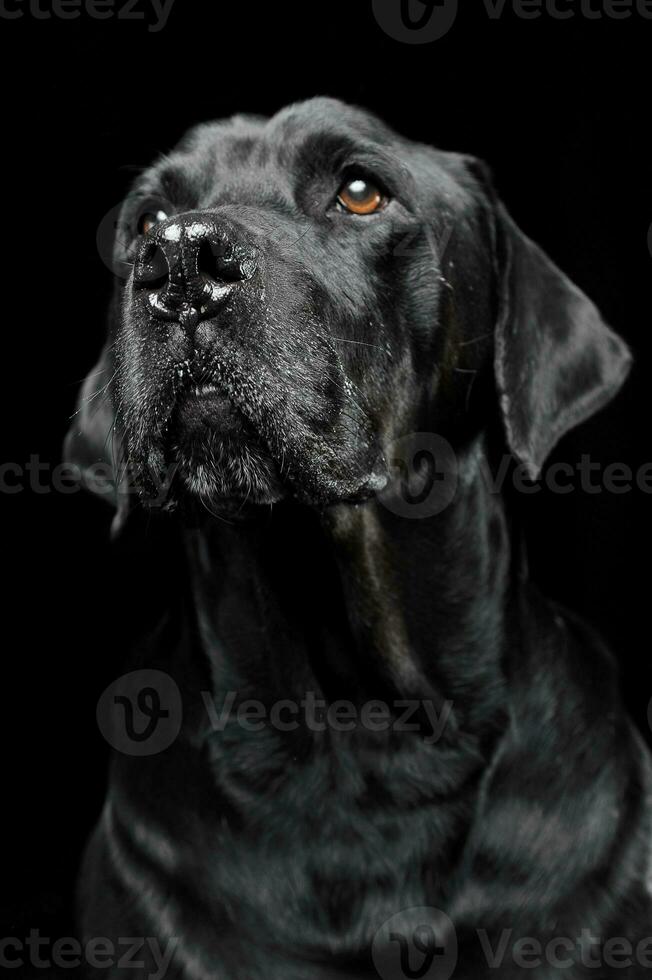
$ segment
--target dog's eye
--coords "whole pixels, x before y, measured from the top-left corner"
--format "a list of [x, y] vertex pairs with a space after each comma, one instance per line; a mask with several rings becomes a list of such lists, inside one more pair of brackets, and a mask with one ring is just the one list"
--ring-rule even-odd
[[374, 184], [362, 178], [355, 178], [348, 181], [341, 187], [337, 199], [340, 206], [351, 213], [359, 215], [366, 215], [374, 213], [385, 207], [388, 202], [386, 195]]
[[146, 211], [139, 217], [137, 225], [138, 233], [142, 235], [146, 235], [159, 223], [166, 220], [168, 216], [165, 211], [161, 210], [155, 211]]

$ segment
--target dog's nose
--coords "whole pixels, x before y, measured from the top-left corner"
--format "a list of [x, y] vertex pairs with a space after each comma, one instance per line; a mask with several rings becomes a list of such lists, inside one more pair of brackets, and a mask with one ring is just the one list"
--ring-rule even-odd
[[257, 266], [254, 247], [239, 240], [236, 230], [222, 222], [215, 216], [202, 212], [189, 212], [163, 221], [145, 236], [138, 250], [134, 265], [134, 288], [143, 291], [152, 313], [160, 318], [178, 321], [188, 330], [193, 332], [199, 322], [214, 315], [235, 287], [254, 276]]

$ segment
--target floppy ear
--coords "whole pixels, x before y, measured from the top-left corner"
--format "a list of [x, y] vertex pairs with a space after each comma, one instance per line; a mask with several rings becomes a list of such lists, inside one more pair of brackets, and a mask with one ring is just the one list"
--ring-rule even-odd
[[604, 322], [595, 306], [555, 265], [542, 250], [519, 230], [500, 202], [495, 201], [497, 270], [499, 281], [499, 310], [495, 341], [495, 373], [505, 431], [510, 449], [527, 469], [530, 479], [536, 479], [549, 452], [566, 432], [595, 413], [613, 398], [625, 380], [631, 365], [631, 355], [626, 345]]
[[113, 369], [106, 346], [98, 362], [85, 380], [78, 398], [77, 409], [64, 442], [63, 456], [65, 461], [77, 469], [82, 486], [101, 497], [113, 506], [116, 512], [111, 527], [112, 535], [117, 534], [124, 524], [128, 509], [128, 479], [123, 461], [120, 441], [115, 426], [115, 413], [110, 393], [110, 382]]

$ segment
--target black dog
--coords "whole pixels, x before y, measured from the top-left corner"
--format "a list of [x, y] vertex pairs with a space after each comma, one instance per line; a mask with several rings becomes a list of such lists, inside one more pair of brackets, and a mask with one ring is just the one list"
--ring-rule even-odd
[[[116, 296], [108, 342], [86, 385], [66, 455], [81, 465], [86, 482], [114, 496], [116, 531], [130, 524], [131, 491], [173, 513], [155, 522], [163, 536], [179, 528], [186, 554], [178, 605], [140, 651], [136, 666], [165, 670], [182, 691], [183, 725], [174, 743], [156, 755], [116, 755], [106, 807], [85, 861], [80, 895], [86, 936], [156, 938], [165, 964], [146, 942], [125, 975], [255, 980], [353, 977], [644, 977], [652, 963], [650, 762], [622, 709], [613, 662], [589, 627], [543, 599], [528, 582], [509, 495], [496, 493], [487, 477], [507, 447], [532, 479], [561, 435], [610, 401], [627, 375], [631, 357], [588, 299], [511, 223], [479, 161], [403, 140], [368, 114], [325, 98], [287, 108], [270, 120], [244, 117], [198, 127], [135, 183], [120, 220], [115, 260], [125, 276]], [[170, 547], [170, 576], [180, 563]], [[119, 964], [100, 976], [123, 976]]]

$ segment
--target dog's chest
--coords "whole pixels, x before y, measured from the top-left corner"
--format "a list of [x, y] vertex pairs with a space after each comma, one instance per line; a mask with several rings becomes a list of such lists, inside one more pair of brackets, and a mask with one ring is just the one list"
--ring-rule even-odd
[[[138, 824], [148, 827], [147, 841], [156, 840], [156, 853], [174, 857], [167, 867], [150, 852], [136, 855], [139, 870], [161, 896], [175, 931], [199, 948], [255, 936], [255, 945], [294, 950], [307, 959], [336, 955], [348, 961], [369, 947], [376, 930], [400, 908], [437, 904], [468, 824], [474, 780], [458, 759], [459, 794], [449, 793], [451, 758], [446, 768], [434, 747], [422, 753], [410, 748], [411, 767], [406, 769], [395, 757], [379, 752], [363, 753], [345, 743], [300, 760], [283, 752], [276, 738], [267, 745], [216, 740], [209, 754], [193, 765], [180, 754], [165, 777], [166, 784], [185, 785], [163, 808], [140, 807], [148, 792], [141, 782], [130, 787], [131, 805], [140, 813]], [[138, 841], [132, 840], [129, 847], [138, 850]]]
[[[217, 745], [211, 765], [215, 810], [194, 815], [198, 825], [191, 838], [198, 843], [191, 862], [202, 868], [201, 879], [194, 875], [198, 900], [206, 906], [222, 906], [226, 915], [254, 924], [257, 939], [289, 948], [301, 945], [303, 955], [310, 957], [336, 951], [347, 957], [368, 946], [377, 928], [399, 908], [437, 904], [469, 825], [476, 780], [470, 765], [451, 754], [446, 760], [435, 747], [406, 746], [409, 767], [393, 753], [360, 751], [358, 746], [344, 742], [302, 760], [284, 752], [276, 739], [258, 755], [247, 745]], [[451, 792], [452, 773], [456, 771], [457, 792]]]

